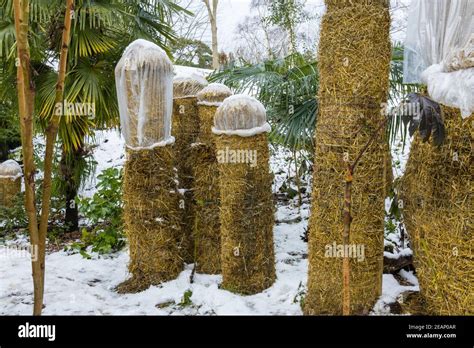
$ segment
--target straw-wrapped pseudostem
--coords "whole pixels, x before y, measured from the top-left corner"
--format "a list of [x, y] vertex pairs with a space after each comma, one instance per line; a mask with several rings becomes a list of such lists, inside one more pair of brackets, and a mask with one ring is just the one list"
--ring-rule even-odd
[[20, 166], [16, 161], [12, 160], [8, 160], [0, 164], [0, 206], [10, 207], [14, 201], [15, 196], [20, 193], [21, 189], [21, 184], [22, 170]]
[[415, 265], [420, 287], [421, 297], [424, 307], [418, 314], [449, 315], [474, 315], [474, 190], [473, 135], [474, 137], [473, 116], [463, 120], [459, 109], [450, 108], [442, 106], [444, 121], [446, 129], [446, 140], [440, 147], [424, 142], [417, 135], [411, 146], [410, 154], [401, 187], [403, 204], [404, 218], [413, 248]]
[[221, 240], [221, 259], [223, 279], [222, 287], [233, 292], [245, 294], [253, 294], [263, 291], [275, 282], [275, 267], [273, 239], [274, 208], [271, 185], [272, 186], [273, 177], [269, 170], [269, 150], [266, 132], [271, 130], [266, 120], [266, 111], [262, 104], [253, 98], [241, 95], [236, 95], [226, 99], [217, 111], [213, 131], [216, 136], [216, 152], [219, 169]]
[[[377, 132], [383, 121], [381, 105], [386, 100], [389, 83], [389, 69], [391, 50], [389, 35], [390, 21], [389, 11], [386, 0], [365, 0], [337, 1], [329, 0], [327, 12], [323, 17], [319, 50], [320, 85], [319, 90], [319, 113], [315, 139], [315, 156], [311, 215], [309, 225], [309, 260], [308, 291], [305, 299], [304, 312], [311, 315], [342, 315], [343, 303], [343, 256], [350, 258], [350, 314], [367, 314], [381, 294], [383, 262], [384, 200], [387, 187], [389, 157], [388, 144], [383, 131]], [[374, 140], [365, 152], [355, 170], [352, 185], [352, 220], [349, 245], [343, 245], [344, 222], [343, 217], [345, 182], [349, 162], [353, 163], [363, 148], [375, 136]]]
[[192, 233], [194, 225], [195, 213], [193, 188], [194, 186], [193, 163], [191, 155], [191, 145], [196, 141], [199, 130], [199, 123], [196, 94], [202, 90], [208, 83], [204, 78], [191, 76], [192, 77], [178, 77], [173, 80], [173, 108], [172, 133], [176, 140], [174, 148], [175, 152], [174, 159], [178, 174], [179, 187], [182, 195], [180, 202], [182, 238], [182, 255], [185, 262], [190, 263], [194, 262], [194, 245]]
[[150, 286], [176, 278], [183, 269], [183, 262], [180, 251], [182, 240], [180, 221], [179, 201], [180, 197], [176, 183], [176, 179], [173, 169], [173, 150], [170, 145], [149, 150], [127, 150], [127, 159], [125, 166], [123, 189], [124, 211], [124, 224], [129, 244], [130, 254], [129, 272], [133, 275], [130, 279], [121, 284], [118, 289], [121, 292], [136, 292], [144, 290]]
[[[180, 223], [179, 196], [173, 158], [173, 147], [174, 139], [171, 135], [172, 93], [172, 64], [164, 52], [155, 45], [143, 40], [137, 40], [127, 48], [116, 69], [117, 90], [122, 129], [127, 147], [127, 157], [125, 165], [123, 190], [124, 210], [124, 224], [130, 248], [130, 259], [129, 270], [132, 277], [118, 286], [118, 292], [137, 292], [156, 284], [176, 278], [184, 266], [181, 251], [182, 236]], [[132, 78], [130, 85], [127, 76]]]
[[216, 274], [221, 271], [220, 252], [220, 235], [219, 202], [220, 198], [218, 176], [218, 169], [215, 150], [215, 146], [212, 129], [215, 112], [222, 102], [233, 93], [225, 85], [213, 83], [209, 85], [197, 94], [198, 101], [199, 133], [195, 144], [193, 144], [192, 156], [194, 175], [194, 195], [196, 206], [194, 234], [196, 270], [201, 273]]

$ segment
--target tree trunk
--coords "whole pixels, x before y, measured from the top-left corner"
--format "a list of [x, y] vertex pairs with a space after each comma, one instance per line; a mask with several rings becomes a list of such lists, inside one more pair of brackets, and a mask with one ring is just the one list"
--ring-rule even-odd
[[[37, 248], [37, 259], [32, 259], [32, 268], [34, 288], [34, 315], [41, 315], [43, 304], [45, 257], [45, 245], [51, 190], [52, 156], [56, 134], [52, 134], [53, 127], [48, 127], [47, 146], [45, 159], [44, 184], [41, 220], [39, 230], [37, 213], [35, 203], [35, 172], [33, 144], [34, 125], [33, 121], [34, 101], [34, 87], [30, 77], [30, 51], [28, 42], [29, 24], [29, 0], [14, 0], [15, 27], [17, 43], [17, 84], [22, 147], [24, 167], [25, 193], [25, 208], [27, 212], [31, 244], [33, 248]], [[71, 24], [71, 17], [70, 12], [73, 7], [73, 0], [68, 0], [65, 18], [65, 28], [63, 34], [63, 40], [56, 98], [62, 100], [62, 95], [70, 30]]]
[[64, 183], [65, 204], [66, 208], [65, 213], [65, 223], [67, 232], [74, 232], [79, 230], [79, 217], [77, 205], [75, 201], [77, 196], [80, 184], [80, 179], [77, 174], [77, 169], [78, 163], [81, 159], [83, 154], [82, 147], [67, 154], [63, 149], [63, 151], [60, 166], [60, 173], [61, 179]]
[[[46, 146], [44, 166], [44, 173], [43, 190], [40, 229], [40, 239], [45, 239], [48, 225], [49, 212], [50, 208], [52, 167], [54, 151], [54, 145], [56, 141], [59, 125], [61, 115], [53, 115], [49, 123], [46, 134]], [[74, 0], [67, 0], [62, 41], [58, 78], [56, 87], [55, 106], [59, 103], [63, 103], [64, 87], [65, 76], [66, 74], [68, 49], [70, 40], [71, 24], [74, 8]]]
[[208, 13], [208, 15], [211, 26], [212, 47], [213, 63], [213, 68], [218, 69], [220, 65], [219, 64], [218, 38], [217, 33], [217, 9], [219, 0], [201, 0], [205, 3]]
[[420, 286], [420, 295], [424, 302], [424, 315], [474, 315], [473, 287], [474, 281], [474, 261], [473, 257], [474, 243], [474, 180], [474, 171], [472, 150], [474, 145], [474, 129], [473, 116], [463, 120], [460, 110], [441, 105], [447, 135], [443, 144], [439, 147], [422, 140], [419, 134], [414, 137], [405, 171], [400, 187], [400, 198], [403, 202], [403, 215], [414, 256], [414, 262]]
[[[14, 0], [14, 8], [15, 26], [17, 46], [17, 85], [19, 109], [20, 125], [24, 170], [25, 192], [25, 207], [28, 218], [28, 226], [30, 237], [30, 241], [33, 248], [38, 248], [39, 243], [38, 226], [35, 203], [35, 170], [33, 144], [33, 116], [34, 90], [30, 81], [30, 51], [28, 42], [29, 22], [29, 4], [28, 0]], [[39, 259], [32, 259], [32, 268], [34, 291], [34, 307], [33, 314], [37, 315], [41, 314], [43, 300], [42, 279], [43, 270]]]
[[[388, 93], [391, 51], [389, 35], [390, 20], [388, 7], [385, 0], [352, 0], [348, 2], [337, 0], [325, 0], [327, 11], [322, 21], [318, 63], [320, 71], [319, 112], [316, 133], [311, 214], [309, 224], [309, 249], [308, 290], [306, 295], [304, 313], [312, 315], [368, 314], [379, 297], [382, 289], [384, 208], [386, 161], [388, 146], [384, 133], [380, 133], [383, 117], [380, 111], [381, 103], [385, 102]], [[351, 171], [357, 166], [357, 175], [352, 178], [347, 172], [348, 163], [352, 163]]]
[[218, 48], [217, 29], [217, 24], [215, 19], [214, 18], [211, 22], [212, 38], [212, 44], [213, 62], [213, 66], [214, 70], [219, 68], [219, 55]]
[[[38, 255], [42, 270], [41, 277], [41, 295], [44, 291], [44, 280], [45, 258], [46, 237], [48, 226], [49, 213], [50, 208], [51, 190], [52, 165], [54, 152], [54, 147], [59, 125], [59, 117], [54, 115], [49, 123], [46, 134], [46, 146], [44, 162], [44, 170], [43, 189], [41, 211], [40, 224], [38, 234]], [[68, 48], [70, 39], [71, 21], [73, 14], [74, 4], [74, 0], [67, 0], [62, 38], [58, 79], [56, 90], [55, 104], [63, 101], [64, 83], [66, 71]], [[36, 313], [40, 316], [42, 304]]]
[[67, 232], [75, 232], [79, 230], [79, 218], [78, 209], [75, 200], [78, 193], [77, 185], [70, 184], [68, 183], [65, 194], [66, 201], [65, 222]]

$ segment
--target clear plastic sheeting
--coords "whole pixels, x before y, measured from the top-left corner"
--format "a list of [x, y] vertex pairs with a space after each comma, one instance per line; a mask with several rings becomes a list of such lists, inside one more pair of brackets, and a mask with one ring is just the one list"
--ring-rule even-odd
[[435, 64], [425, 70], [422, 75], [422, 80], [427, 86], [430, 97], [437, 102], [445, 105], [461, 109], [461, 114], [463, 118], [469, 117], [474, 111], [474, 68], [462, 69], [451, 72], [445, 72], [443, 68], [443, 64]]
[[421, 83], [421, 73], [432, 65], [441, 63], [453, 52], [465, 46], [474, 31], [474, 0], [412, 0], [408, 18], [407, 33], [407, 38], [405, 42], [404, 73], [404, 83]]
[[224, 84], [218, 83], [211, 83], [197, 94], [198, 103], [199, 105], [216, 106], [220, 106], [223, 100], [230, 96], [232, 96], [232, 92], [229, 87], [225, 86]]
[[0, 178], [8, 178], [12, 180], [15, 180], [22, 176], [22, 171], [21, 167], [16, 161], [12, 160], [8, 160], [0, 164]]
[[148, 149], [173, 143], [174, 139], [171, 135], [171, 120], [173, 100], [173, 65], [164, 51], [155, 44], [145, 40], [140, 39], [131, 43], [125, 50], [115, 69], [115, 75], [122, 133], [127, 146], [132, 149]]
[[449, 72], [456, 71], [462, 69], [474, 68], [474, 33], [473, 33], [467, 45], [461, 49], [455, 51], [449, 54], [445, 60], [444, 59], [443, 65], [444, 71]]
[[212, 132], [217, 135], [236, 135], [244, 137], [248, 137], [271, 131], [271, 127], [267, 122], [265, 107], [260, 102], [254, 98], [246, 95], [235, 95], [225, 99], [221, 106], [218, 108], [214, 118], [214, 127], [212, 128]]
[[175, 77], [173, 81], [173, 86], [174, 90], [173, 94], [174, 98], [178, 98], [195, 97], [197, 93], [198, 93], [209, 84], [204, 77], [196, 74], [193, 74], [187, 77]]

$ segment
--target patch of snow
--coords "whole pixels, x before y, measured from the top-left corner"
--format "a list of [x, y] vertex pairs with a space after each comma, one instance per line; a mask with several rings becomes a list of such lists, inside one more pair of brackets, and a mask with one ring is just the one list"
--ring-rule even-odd
[[190, 67], [178, 65], [174, 65], [174, 71], [175, 75], [174, 77], [175, 79], [184, 78], [193, 78], [206, 79], [208, 75], [210, 75], [213, 71], [214, 70], [200, 68]]
[[399, 273], [400, 277], [401, 276], [410, 283], [414, 285], [412, 286], [419, 286], [419, 282], [417, 277], [416, 277], [412, 271], [408, 271], [402, 270]]
[[[382, 294], [381, 296], [375, 305], [372, 314], [379, 315], [383, 315], [390, 314], [390, 309], [388, 305], [391, 303], [397, 302], [399, 299], [401, 294], [408, 291], [419, 291], [418, 281], [412, 286], [404, 286], [399, 284], [399, 283], [392, 274], [383, 274], [383, 281]], [[411, 273], [411, 277], [415, 278], [414, 277]]]
[[113, 130], [96, 131], [95, 138], [96, 136], [97, 146], [94, 150], [93, 155], [97, 164], [95, 174], [80, 190], [79, 195], [85, 197], [92, 197], [96, 190], [97, 177], [106, 169], [111, 168], [122, 168], [125, 162], [125, 141], [119, 131], [111, 129]]
[[384, 257], [386, 257], [392, 259], [397, 259], [401, 257], [406, 257], [411, 256], [413, 255], [413, 251], [409, 248], [405, 248], [396, 254], [384, 251]]

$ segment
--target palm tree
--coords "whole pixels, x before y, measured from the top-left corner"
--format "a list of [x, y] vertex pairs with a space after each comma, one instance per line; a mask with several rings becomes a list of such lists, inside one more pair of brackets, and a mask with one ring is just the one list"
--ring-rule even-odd
[[[423, 97], [418, 131], [413, 140], [405, 172], [400, 184], [400, 195], [402, 199], [404, 219], [411, 241], [423, 305], [422, 312], [416, 314], [441, 315], [474, 315], [472, 285], [474, 281], [472, 253], [474, 246], [474, 227], [473, 222], [474, 186], [473, 182], [474, 170], [472, 159], [474, 117], [463, 119], [459, 109], [436, 104], [427, 97]], [[410, 124], [412, 133], [418, 126], [414, 127]], [[427, 140], [433, 137], [433, 144]]]
[[[304, 310], [306, 314], [367, 314], [381, 293], [382, 282], [384, 202], [386, 186], [388, 144], [384, 136], [375, 136], [384, 118], [380, 112], [382, 103], [386, 102], [388, 97], [391, 50], [389, 35], [390, 19], [388, 4], [386, 0], [354, 0], [350, 2], [326, 0], [327, 10], [322, 22], [319, 52], [320, 85], [318, 94], [319, 110], [316, 138], [311, 215], [309, 225], [309, 256], [308, 289]], [[353, 178], [347, 170], [348, 164], [357, 164], [360, 153], [365, 153]], [[344, 195], [344, 181], [352, 183], [352, 192]], [[346, 227], [351, 225], [349, 237]], [[371, 141], [370, 148], [365, 146]]]
[[[115, 65], [126, 46], [135, 39], [142, 38], [152, 41], [168, 51], [168, 45], [176, 39], [173, 29], [167, 24], [174, 15], [191, 15], [172, 0], [147, 0], [143, 1], [129, 0], [77, 0], [75, 6], [65, 85], [64, 100], [71, 104], [76, 103], [95, 105], [94, 118], [68, 114], [60, 118], [59, 135], [61, 150], [60, 172], [57, 176], [60, 189], [65, 196], [66, 220], [72, 230], [77, 230], [78, 214], [74, 201], [81, 182], [85, 179], [83, 173], [87, 163], [86, 158], [89, 153], [87, 143], [93, 139], [94, 130], [118, 126], [118, 111], [113, 73]], [[44, 132], [55, 111], [55, 91], [57, 79], [57, 72], [55, 68], [61, 48], [61, 30], [64, 19], [63, 0], [30, 0], [30, 34], [31, 62], [36, 93], [35, 106], [39, 129]], [[14, 93], [15, 89], [15, 41], [12, 6], [13, 0], [0, 0], [0, 97], [8, 101], [12, 112], [16, 112], [17, 106]]]

